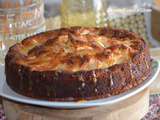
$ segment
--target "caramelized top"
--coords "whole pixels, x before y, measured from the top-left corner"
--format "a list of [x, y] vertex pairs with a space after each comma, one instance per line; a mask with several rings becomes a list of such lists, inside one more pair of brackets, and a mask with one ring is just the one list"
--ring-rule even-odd
[[138, 37], [132, 33], [125, 31], [119, 30], [115, 30], [104, 28], [90, 28], [72, 27], [72, 28], [56, 30], [47, 32], [34, 36], [22, 41], [22, 42], [17, 44], [10, 49], [10, 53], [13, 55], [12, 62], [15, 62], [21, 65], [29, 67], [32, 71], [65, 71], [69, 72], [86, 71], [97, 69], [102, 69], [110, 67], [116, 64], [119, 64], [127, 62], [131, 60], [134, 54], [140, 51], [141, 45], [145, 42]]

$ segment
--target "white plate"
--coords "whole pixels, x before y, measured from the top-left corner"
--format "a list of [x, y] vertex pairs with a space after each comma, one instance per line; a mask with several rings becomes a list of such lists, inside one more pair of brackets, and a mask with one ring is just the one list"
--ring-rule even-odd
[[0, 85], [0, 95], [5, 98], [18, 102], [23, 103], [34, 105], [42, 106], [47, 107], [57, 108], [70, 109], [76, 109], [90, 107], [100, 106], [104, 105], [108, 105], [116, 103], [126, 99], [137, 94], [142, 91], [146, 88], [154, 81], [158, 74], [160, 70], [160, 64], [158, 60], [154, 60], [152, 65], [152, 69], [153, 69], [151, 77], [135, 88], [132, 89], [119, 95], [114, 96], [106, 98], [95, 100], [88, 101], [84, 102], [56, 102], [41, 100], [34, 99], [20, 95], [16, 93], [12, 90], [9, 87], [6, 83], [5, 81], [4, 70], [4, 66], [1, 66], [0, 69], [1, 82]]

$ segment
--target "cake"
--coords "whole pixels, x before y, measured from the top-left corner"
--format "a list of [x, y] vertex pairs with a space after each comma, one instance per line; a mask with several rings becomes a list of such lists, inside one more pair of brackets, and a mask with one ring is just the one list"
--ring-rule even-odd
[[26, 39], [21, 42], [16, 44], [10, 48], [6, 56], [5, 61], [5, 69], [6, 79], [7, 83], [11, 89], [20, 94], [33, 98], [52, 101], [71, 101], [92, 100], [104, 98], [111, 96], [117, 95], [129, 90], [139, 85], [150, 76], [151, 72], [151, 59], [148, 46], [143, 39], [134, 33], [124, 30], [115, 29], [107, 28], [98, 28], [73, 27], [69, 28], [63, 28], [42, 33], [30, 37]]

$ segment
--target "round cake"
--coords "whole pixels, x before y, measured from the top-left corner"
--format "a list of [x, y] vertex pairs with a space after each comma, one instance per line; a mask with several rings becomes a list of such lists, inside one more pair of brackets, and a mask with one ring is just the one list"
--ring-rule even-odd
[[151, 59], [148, 46], [142, 38], [135, 34], [131, 32], [125, 30], [121, 30], [106, 28], [92, 28], [73, 27], [69, 28], [63, 28], [38, 34], [38, 35], [33, 36], [26, 39], [21, 42], [16, 44], [10, 48], [6, 56], [5, 61], [5, 66], [6, 80], [8, 85], [16, 92], [26, 96], [34, 98], [47, 100], [52, 101], [71, 101], [92, 100], [116, 95], [126, 91], [135, 87], [140, 84], [150, 76], [151, 72]]

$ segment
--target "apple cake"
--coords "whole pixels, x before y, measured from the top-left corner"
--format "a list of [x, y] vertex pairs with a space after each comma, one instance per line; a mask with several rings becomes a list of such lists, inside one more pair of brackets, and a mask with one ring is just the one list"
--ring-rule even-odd
[[5, 71], [7, 84], [16, 92], [25, 96], [40, 99], [52, 101], [68, 101], [91, 100], [103, 98], [120, 94], [121, 93], [133, 88], [140, 84], [150, 76], [151, 72], [151, 59], [148, 46], [142, 38], [135, 34], [131, 32], [124, 30], [115, 29], [107, 28], [96, 28], [74, 27], [69, 28], [63, 28], [42, 33], [30, 37], [26, 39], [21, 42], [16, 44], [10, 48], [6, 56], [5, 61]]

